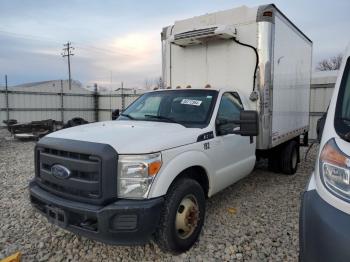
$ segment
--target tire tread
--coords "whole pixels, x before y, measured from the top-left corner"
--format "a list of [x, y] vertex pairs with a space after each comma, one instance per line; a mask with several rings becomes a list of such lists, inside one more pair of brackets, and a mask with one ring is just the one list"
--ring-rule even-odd
[[[155, 241], [160, 248], [161, 249], [166, 252], [169, 252], [173, 254], [178, 254], [181, 252], [185, 251], [190, 248], [181, 248], [177, 247], [172, 235], [172, 225], [168, 221], [168, 219], [171, 215], [171, 213], [178, 200], [178, 196], [185, 190], [183, 189], [193, 186], [201, 189], [203, 199], [198, 199], [198, 201], [205, 201], [204, 192], [200, 184], [196, 181], [192, 179], [188, 178], [182, 178], [175, 182], [170, 188], [165, 198], [164, 204], [161, 213], [160, 223], [158, 228], [155, 233]], [[202, 226], [204, 221], [201, 221], [200, 227]], [[199, 231], [198, 235], [200, 233], [200, 229]]]

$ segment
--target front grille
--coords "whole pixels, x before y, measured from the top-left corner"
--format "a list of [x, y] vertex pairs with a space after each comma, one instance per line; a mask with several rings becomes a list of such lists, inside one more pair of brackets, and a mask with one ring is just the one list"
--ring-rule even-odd
[[[38, 147], [36, 153], [36, 159], [37, 163], [36, 168], [37, 180], [39, 185], [46, 190], [60, 196], [71, 198], [78, 198], [79, 200], [86, 199], [96, 199], [100, 198], [102, 193], [101, 186], [102, 173], [101, 166], [101, 160], [99, 157], [92, 155], [49, 148]], [[71, 174], [68, 178], [56, 178], [51, 172], [51, 167], [56, 164], [58, 164], [63, 166], [70, 170]]]

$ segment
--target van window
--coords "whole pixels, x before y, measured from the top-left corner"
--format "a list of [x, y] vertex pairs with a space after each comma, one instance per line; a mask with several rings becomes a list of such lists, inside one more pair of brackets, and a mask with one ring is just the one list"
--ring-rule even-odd
[[342, 79], [337, 100], [335, 116], [334, 121], [335, 129], [339, 136], [345, 140], [350, 142], [350, 58], [348, 58], [346, 64], [342, 78]]

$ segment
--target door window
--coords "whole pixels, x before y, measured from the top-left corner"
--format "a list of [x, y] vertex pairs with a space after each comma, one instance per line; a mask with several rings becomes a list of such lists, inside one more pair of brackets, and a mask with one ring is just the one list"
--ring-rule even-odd
[[350, 58], [348, 58], [344, 71], [341, 82], [337, 101], [334, 121], [335, 125], [335, 129], [339, 136], [343, 138], [344, 140], [349, 141], [350, 127]]
[[226, 124], [221, 124], [221, 128], [233, 129], [235, 127], [239, 125], [232, 123], [232, 121], [241, 119], [240, 118], [240, 112], [244, 109], [241, 101], [237, 93], [224, 93], [222, 97], [220, 103], [217, 116], [217, 123], [225, 122], [229, 122]]
[[230, 121], [235, 120], [239, 120], [240, 115], [240, 111], [244, 110], [243, 109], [243, 106], [239, 97], [238, 94], [225, 93], [222, 97], [221, 100], [218, 112], [218, 119], [222, 120], [222, 119]]

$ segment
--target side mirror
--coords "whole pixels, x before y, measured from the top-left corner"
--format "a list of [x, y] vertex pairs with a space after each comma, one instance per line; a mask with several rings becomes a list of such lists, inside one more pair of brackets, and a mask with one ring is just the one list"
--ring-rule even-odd
[[227, 125], [229, 124], [233, 124], [233, 122], [231, 122], [225, 119], [216, 119], [216, 123], [217, 134], [221, 136], [234, 133], [233, 132], [232, 125]]
[[317, 136], [317, 141], [320, 143], [322, 136], [326, 120], [327, 116], [327, 112], [323, 114], [321, 118], [317, 120], [316, 130]]
[[258, 135], [259, 131], [258, 115], [257, 111], [249, 110], [244, 110], [240, 112], [240, 120], [235, 122], [240, 125], [240, 130], [234, 131], [235, 134], [239, 134], [242, 136], [250, 136], [250, 137]]
[[112, 111], [112, 120], [116, 120], [119, 116], [120, 114], [120, 110], [118, 109], [116, 109]]
[[[249, 137], [257, 136], [259, 132], [258, 115], [259, 114], [255, 111], [249, 110], [245, 110], [240, 112], [240, 120], [236, 120], [232, 121], [224, 119], [217, 119], [216, 121], [217, 131], [219, 135], [235, 134], [243, 136], [251, 136]], [[235, 129], [233, 126], [236, 125]]]

